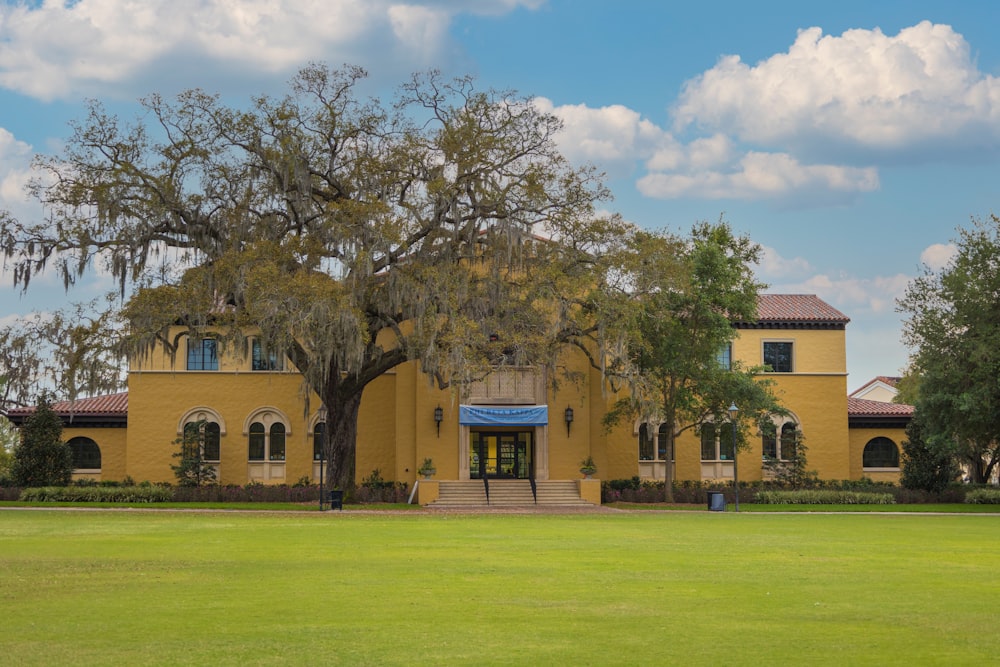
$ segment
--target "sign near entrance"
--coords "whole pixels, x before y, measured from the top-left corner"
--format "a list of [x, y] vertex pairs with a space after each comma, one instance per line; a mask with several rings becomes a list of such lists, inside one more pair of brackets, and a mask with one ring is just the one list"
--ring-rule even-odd
[[505, 407], [492, 407], [460, 405], [460, 424], [466, 426], [543, 426], [548, 424], [548, 405]]

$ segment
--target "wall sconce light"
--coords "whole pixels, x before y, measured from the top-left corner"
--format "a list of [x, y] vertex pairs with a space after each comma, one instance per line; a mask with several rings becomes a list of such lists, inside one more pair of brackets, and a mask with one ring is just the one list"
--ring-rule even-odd
[[440, 437], [440, 426], [443, 419], [443, 409], [439, 406], [434, 409], [434, 419], [436, 423], [437, 429], [437, 436]]
[[570, 434], [570, 426], [574, 419], [574, 411], [571, 407], [567, 407], [564, 414], [567, 430], [567, 438]]

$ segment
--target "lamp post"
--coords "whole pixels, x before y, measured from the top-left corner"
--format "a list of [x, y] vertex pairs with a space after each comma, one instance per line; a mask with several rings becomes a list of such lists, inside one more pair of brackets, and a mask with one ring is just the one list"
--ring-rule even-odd
[[733, 454], [734, 472], [735, 506], [735, 511], [739, 513], [739, 489], [738, 472], [737, 439], [737, 434], [736, 421], [738, 413], [738, 409], [734, 401], [729, 408], [728, 413], [731, 421]]

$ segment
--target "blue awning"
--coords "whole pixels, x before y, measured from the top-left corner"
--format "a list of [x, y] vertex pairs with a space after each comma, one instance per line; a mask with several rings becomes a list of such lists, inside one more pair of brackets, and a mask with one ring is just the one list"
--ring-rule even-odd
[[500, 407], [488, 407], [482, 406], [460, 405], [460, 424], [468, 426], [543, 426], [548, 424], [548, 405], [543, 405]]

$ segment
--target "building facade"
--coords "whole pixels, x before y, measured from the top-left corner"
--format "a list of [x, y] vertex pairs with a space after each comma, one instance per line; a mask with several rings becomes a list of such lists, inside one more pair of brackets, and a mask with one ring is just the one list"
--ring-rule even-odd
[[[358, 481], [377, 470], [384, 479], [413, 483], [423, 460], [432, 459], [438, 480], [516, 479], [579, 480], [581, 460], [592, 456], [601, 479], [664, 478], [667, 456], [658, 424], [628, 423], [607, 431], [601, 422], [611, 401], [603, 378], [579, 351], [567, 350], [560, 362], [580, 379], [554, 386], [543, 370], [519, 367], [498, 372], [458, 393], [434, 388], [415, 362], [405, 363], [366, 387], [359, 415], [356, 466]], [[174, 482], [171, 466], [185, 430], [198, 429], [206, 458], [215, 468], [222, 484], [315, 482], [321, 475], [320, 435], [325, 426], [319, 399], [304, 390], [300, 375], [277, 359], [266, 358], [255, 343], [246, 359], [224, 354], [211, 338], [183, 342], [175, 358], [158, 352], [131, 365], [126, 393], [53, 406], [64, 417], [64, 436], [75, 450], [77, 478]], [[774, 428], [755, 435], [750, 450], [739, 453], [739, 478], [748, 482], [766, 477], [764, 458], [784, 458], [792, 447], [791, 433], [800, 432], [808, 445], [808, 467], [824, 479], [896, 478], [904, 414], [883, 420], [852, 413], [872, 406], [848, 403], [845, 335], [849, 318], [813, 295], [761, 295], [757, 322], [735, 324], [737, 335], [730, 348], [721, 353], [723, 363], [737, 359], [749, 365], [764, 365], [789, 416], [774, 419]], [[734, 469], [732, 444], [722, 422], [684, 433], [676, 442], [673, 467], [675, 480], [732, 480]], [[884, 440], [877, 441], [878, 457], [869, 452], [869, 442], [881, 437], [897, 449], [894, 458]], [[18, 424], [30, 410], [14, 410], [9, 417]]]

